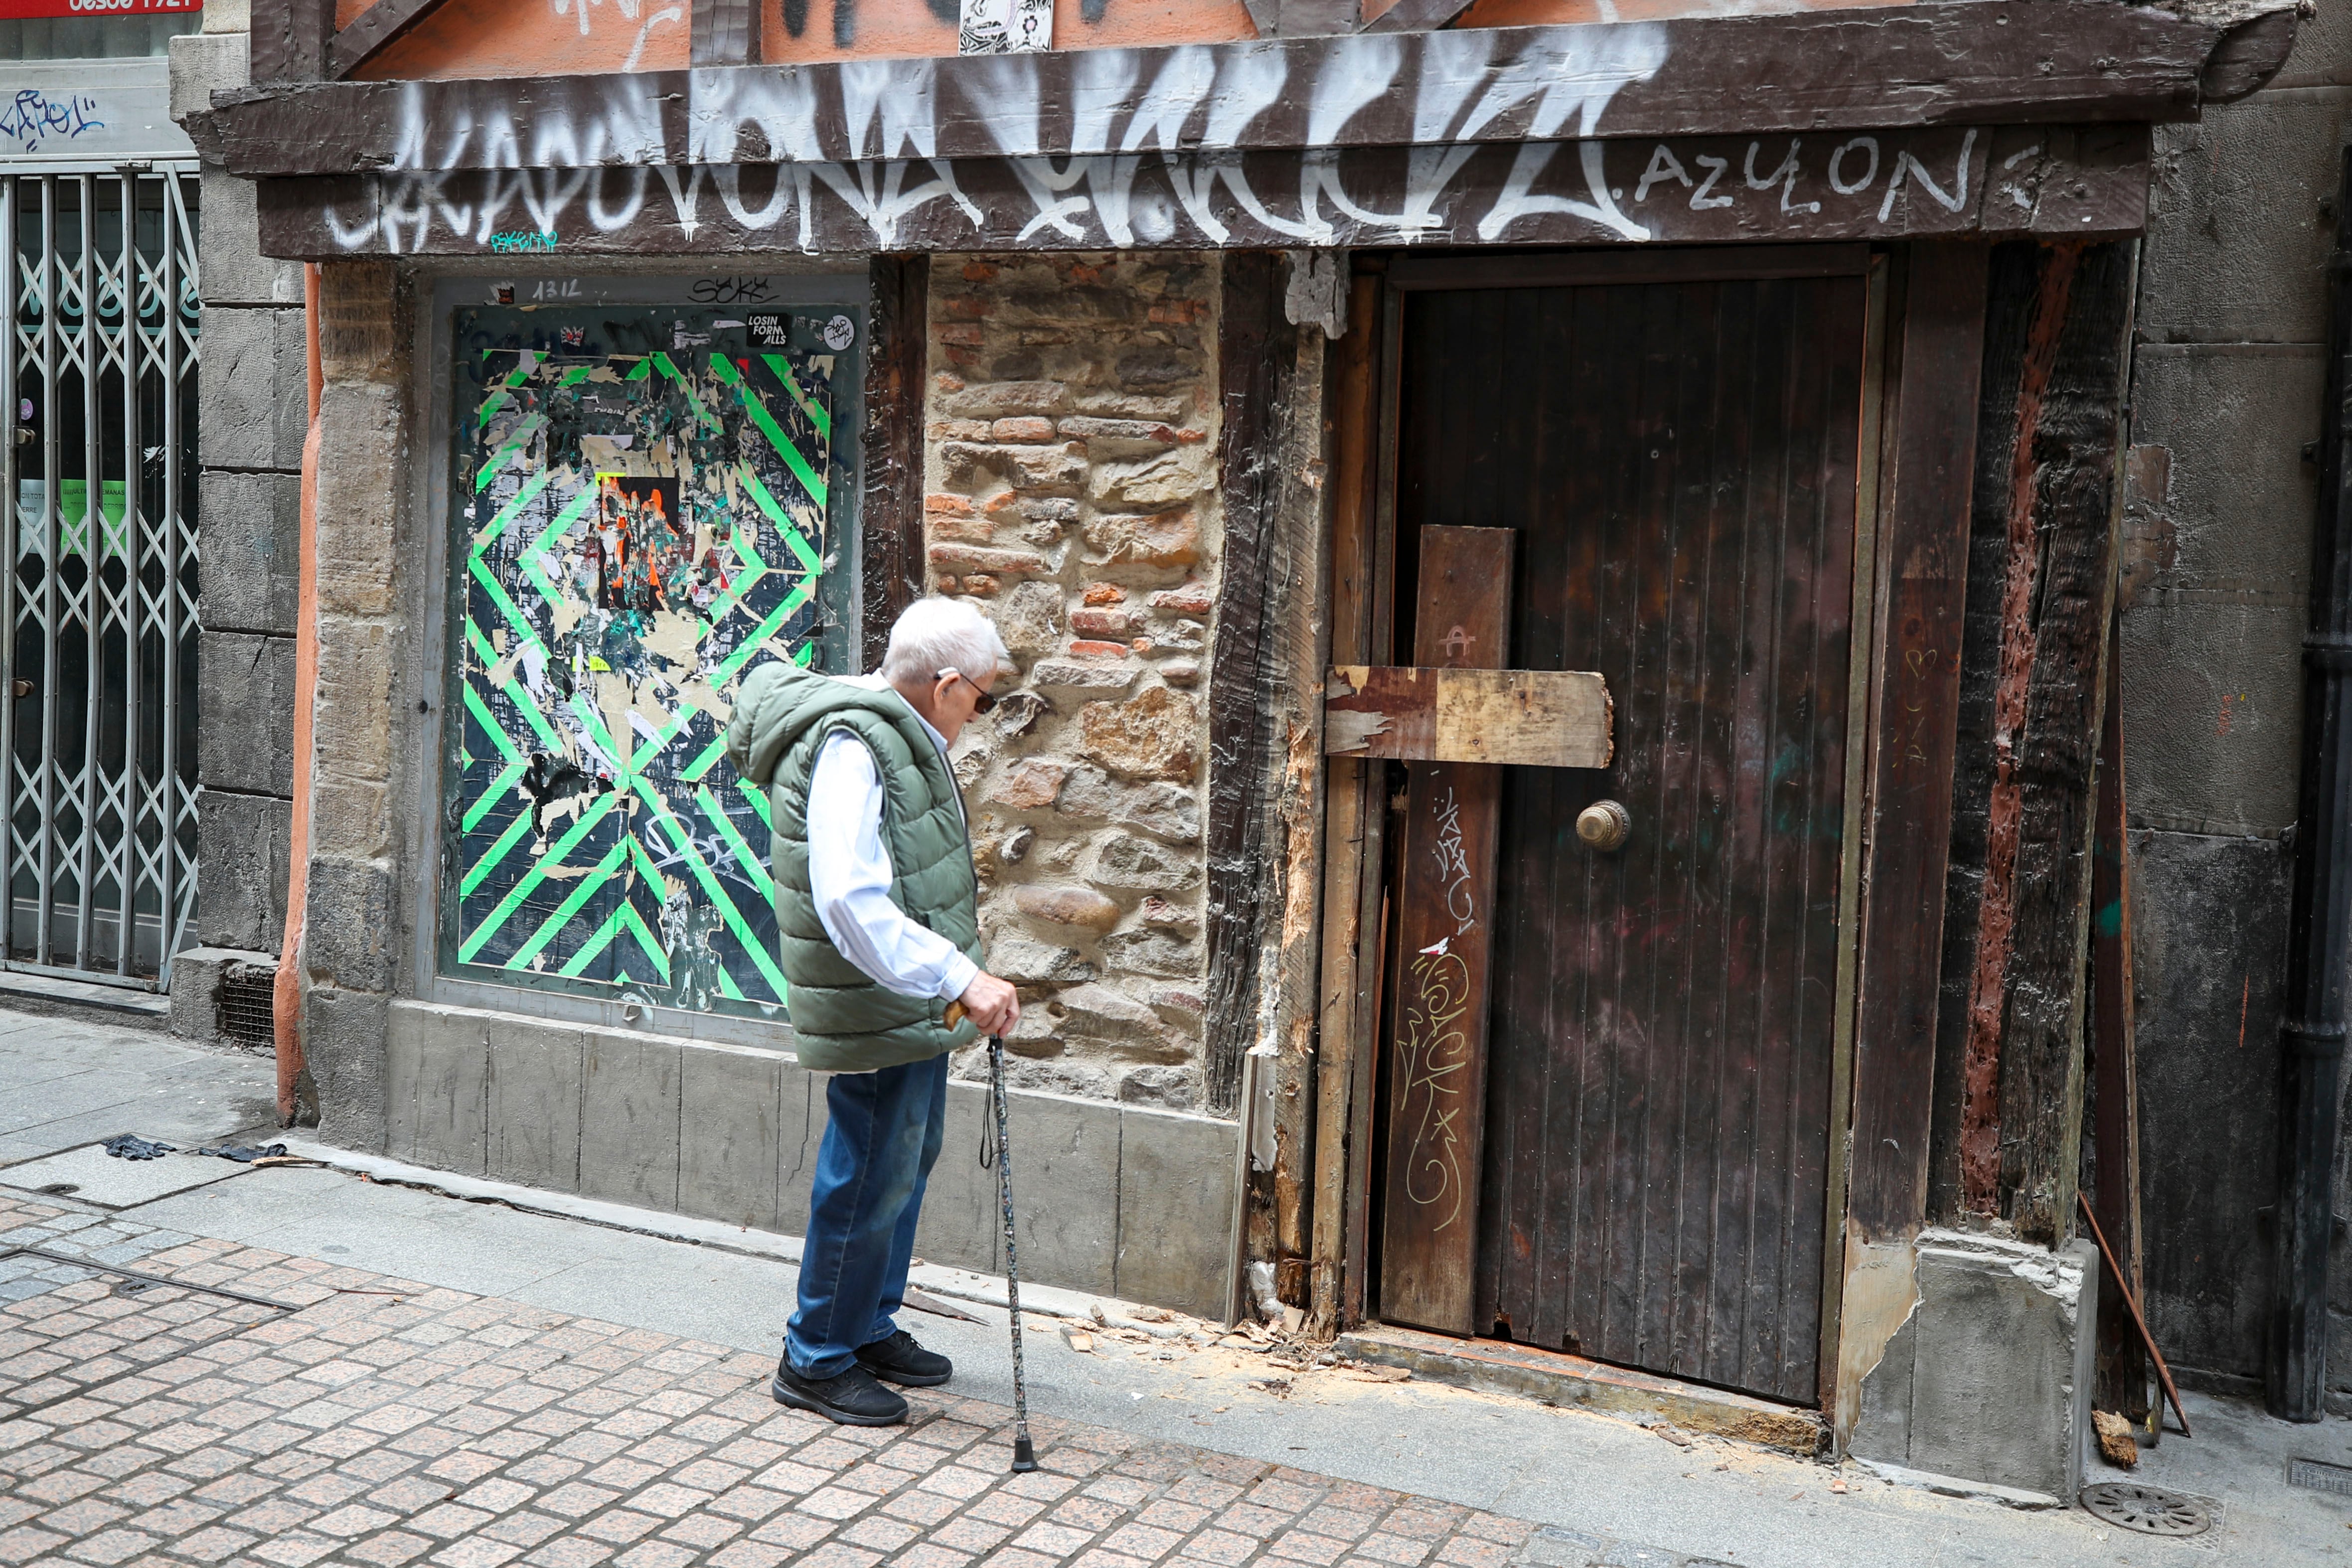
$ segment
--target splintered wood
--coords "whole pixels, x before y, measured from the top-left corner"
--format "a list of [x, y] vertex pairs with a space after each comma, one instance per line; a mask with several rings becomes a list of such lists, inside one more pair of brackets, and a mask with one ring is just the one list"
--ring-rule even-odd
[[1326, 692], [1326, 748], [1328, 754], [1424, 761], [1604, 769], [1613, 758], [1612, 701], [1602, 676], [1594, 672], [1444, 668], [1339, 666], [1331, 670]]

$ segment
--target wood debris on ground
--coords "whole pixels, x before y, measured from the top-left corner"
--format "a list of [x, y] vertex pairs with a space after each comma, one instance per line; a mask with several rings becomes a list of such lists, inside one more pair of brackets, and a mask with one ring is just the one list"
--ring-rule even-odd
[[2109, 1463], [2129, 1469], [2137, 1464], [2138, 1451], [2131, 1423], [2121, 1415], [2105, 1411], [2094, 1411], [2093, 1418], [2100, 1453]]

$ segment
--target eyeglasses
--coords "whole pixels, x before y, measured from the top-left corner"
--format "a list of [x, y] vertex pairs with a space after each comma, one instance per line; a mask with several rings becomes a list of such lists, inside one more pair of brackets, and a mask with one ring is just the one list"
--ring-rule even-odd
[[972, 687], [975, 695], [973, 709], [975, 715], [984, 715], [990, 713], [996, 704], [996, 698], [985, 689], [958, 670], [944, 669], [940, 672], [942, 677], [950, 676]]

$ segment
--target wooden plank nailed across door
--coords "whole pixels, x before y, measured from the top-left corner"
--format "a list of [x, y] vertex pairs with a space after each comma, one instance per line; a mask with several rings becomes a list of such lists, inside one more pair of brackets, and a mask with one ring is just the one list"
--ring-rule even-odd
[[[1457, 1333], [1470, 1333], [1483, 1134], [1496, 847], [1503, 774], [1490, 763], [1437, 762], [1411, 763], [1401, 854], [1402, 893], [1397, 910], [1398, 984], [1384, 1066], [1389, 1118], [1380, 1310], [1391, 1320]], [[1426, 668], [1497, 668], [1507, 662], [1516, 530], [1431, 526], [1422, 530], [1415, 643], [1415, 664]]]
[[1604, 678], [1596, 672], [1396, 667], [1334, 666], [1326, 692], [1326, 754], [1513, 765], [1605, 768], [1612, 758], [1612, 703]]

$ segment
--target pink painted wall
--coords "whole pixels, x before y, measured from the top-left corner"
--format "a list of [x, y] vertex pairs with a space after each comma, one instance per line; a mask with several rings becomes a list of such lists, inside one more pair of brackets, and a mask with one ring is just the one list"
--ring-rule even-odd
[[[690, 0], [447, 0], [442, 7], [359, 73], [369, 79], [529, 76], [683, 68], [688, 63]], [[786, 21], [786, 0], [764, 0], [763, 56], [774, 62], [949, 55], [956, 51], [957, 26], [933, 13], [930, 0], [792, 0], [802, 26], [796, 36]], [[1063, 49], [1225, 41], [1256, 37], [1242, 0], [1104, 0], [1099, 21], [1086, 21], [1083, 0], [1055, 0], [1055, 45]], [[1475, 0], [1456, 26], [1490, 27], [1837, 8], [1890, 3], [1878, 0]], [[346, 26], [376, 0], [338, 0], [338, 26]], [[1367, 0], [1367, 15], [1379, 16], [1395, 0]], [[835, 42], [845, 5], [848, 44]]]

